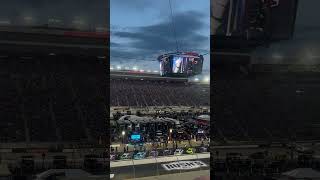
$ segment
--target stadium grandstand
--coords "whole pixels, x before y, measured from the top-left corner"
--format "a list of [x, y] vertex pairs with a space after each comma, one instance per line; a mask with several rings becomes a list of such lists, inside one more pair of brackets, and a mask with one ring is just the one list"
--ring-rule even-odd
[[110, 83], [111, 87], [110, 97], [111, 97], [110, 103], [112, 107], [123, 106], [133, 107], [172, 106], [181, 106], [194, 107], [209, 106], [210, 104], [209, 96], [210, 92], [210, 88], [208, 84], [204, 84], [192, 83], [177, 81], [167, 81], [167, 78], [162, 78], [162, 80], [158, 80], [155, 78], [148, 79], [134, 78], [123, 77], [122, 79], [116, 79], [112, 78]]
[[298, 6], [298, 1], [287, 1], [280, 3], [277, 1], [240, 1], [246, 5], [239, 3], [232, 3], [228, 0], [212, 1], [211, 22], [217, 26], [211, 26], [211, 57], [214, 59], [215, 65], [212, 70], [214, 75], [212, 82], [212, 93], [214, 97], [214, 109], [212, 125], [216, 140], [224, 142], [229, 141], [273, 141], [301, 139], [313, 139], [320, 135], [315, 132], [317, 128], [315, 117], [319, 116], [315, 110], [316, 98], [313, 98], [318, 87], [316, 82], [318, 74], [315, 68], [303, 67], [292, 63], [288, 64], [274, 64], [266, 58], [257, 64], [253, 58], [253, 52], [259, 47], [268, 47], [272, 44], [292, 39], [293, 37]]
[[72, 142], [90, 142], [97, 143], [99, 139], [105, 137], [106, 113], [105, 108], [106, 96], [105, 92], [106, 86], [99, 82], [106, 81], [104, 60], [106, 59], [107, 45], [107, 34], [98, 32], [84, 32], [70, 31], [62, 29], [48, 30], [35, 28], [3, 27], [0, 29], [1, 39], [0, 43], [1, 83], [3, 85], [1, 89], [1, 109], [0, 140], [2, 143], [49, 142], [55, 143]]
[[[278, 141], [299, 140], [315, 140], [320, 137], [319, 130], [319, 124], [316, 122], [320, 115], [316, 109], [319, 103], [318, 95], [320, 79], [318, 77], [320, 72], [318, 66], [314, 66], [294, 64], [250, 64], [246, 65], [239, 65], [238, 70], [233, 73], [229, 72], [225, 77], [220, 70], [220, 76], [213, 82], [213, 93], [218, 94], [215, 99], [215, 103], [217, 108], [214, 118], [221, 119], [225, 121], [215, 121], [217, 137], [224, 139], [249, 141], [258, 140]], [[247, 71], [241, 71], [241, 66], [246, 67]], [[230, 75], [233, 74], [233, 79]]]

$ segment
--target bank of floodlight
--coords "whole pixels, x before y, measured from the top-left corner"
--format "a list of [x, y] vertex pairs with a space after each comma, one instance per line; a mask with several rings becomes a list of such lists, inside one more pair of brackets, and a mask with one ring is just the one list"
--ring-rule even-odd
[[138, 67], [137, 66], [133, 66], [132, 70], [137, 71], [138, 69]]

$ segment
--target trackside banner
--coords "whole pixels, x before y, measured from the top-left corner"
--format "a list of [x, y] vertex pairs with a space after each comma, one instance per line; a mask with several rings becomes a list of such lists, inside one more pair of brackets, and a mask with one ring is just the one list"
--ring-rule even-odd
[[187, 170], [194, 169], [202, 167], [206, 167], [209, 166], [201, 161], [177, 161], [179, 162], [175, 162], [164, 164], [162, 164], [162, 166], [165, 170], [169, 171], [174, 170]]

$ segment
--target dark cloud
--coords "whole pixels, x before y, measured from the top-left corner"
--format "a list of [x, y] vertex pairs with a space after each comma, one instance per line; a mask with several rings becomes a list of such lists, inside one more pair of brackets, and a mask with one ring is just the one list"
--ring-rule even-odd
[[[139, 27], [134, 31], [120, 31], [112, 32], [112, 36], [120, 38], [125, 38], [130, 40], [129, 42], [124, 44], [124, 46], [137, 48], [138, 55], [148, 54], [147, 55], [153, 54], [162, 50], [165, 51], [176, 51], [176, 42], [174, 36], [172, 24], [171, 19], [167, 18], [166, 20], [160, 23], [154, 25]], [[204, 15], [198, 12], [192, 11], [188, 11], [186, 12], [180, 13], [174, 16], [174, 24], [177, 38], [180, 50], [201, 50], [208, 49], [209, 40], [209, 36], [204, 36], [199, 33], [206, 25], [203, 21]]]
[[119, 44], [120, 43], [110, 42], [110, 46], [114, 48], [122, 46]]
[[146, 0], [131, 0], [127, 1], [119, 0], [110, 0], [110, 4], [113, 6], [118, 6], [122, 8], [123, 9], [132, 9], [141, 11], [142, 10], [145, 8], [152, 6], [154, 3], [154, 1]]
[[[144, 11], [150, 8], [150, 9], [154, 9], [154, 7], [157, 7], [157, 10], [162, 14], [163, 11], [167, 12], [167, 11], [169, 7], [169, 0], [163, 0], [159, 1], [153, 0], [110, 0], [111, 8], [111, 9], [115, 9], [118, 7], [124, 11], [132, 11], [139, 12]], [[171, 4], [173, 8], [174, 7], [182, 6], [185, 4], [181, 3], [181, 0], [171, 0]]]

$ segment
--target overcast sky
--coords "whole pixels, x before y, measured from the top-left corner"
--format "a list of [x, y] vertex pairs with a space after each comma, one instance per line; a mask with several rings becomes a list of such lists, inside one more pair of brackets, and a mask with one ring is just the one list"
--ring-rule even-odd
[[[308, 58], [314, 56], [320, 56], [320, 13], [319, 9], [320, 5], [320, 0], [300, 0], [299, 2], [296, 23], [294, 36], [292, 40], [285, 41], [273, 44], [270, 48], [259, 48], [257, 51], [258, 55], [263, 57], [272, 55], [280, 57], [283, 56], [289, 56], [302, 57], [296, 62], [301, 63], [319, 63], [319, 59], [312, 58]], [[272, 61], [274, 63], [278, 62], [282, 63], [281, 58], [277, 58]]]
[[[158, 71], [159, 65], [155, 58], [163, 53], [176, 51], [176, 45], [172, 25], [169, 1], [165, 0], [156, 1], [152, 0], [110, 0], [110, 13], [111, 35], [111, 65], [119, 65], [131, 67], [135, 65], [141, 68], [149, 68]], [[204, 54], [209, 52], [210, 46], [210, 0], [171, 0], [173, 12], [175, 29], [179, 46], [179, 50], [190, 51], [195, 51]], [[210, 57], [205, 55], [204, 71], [209, 71]]]

